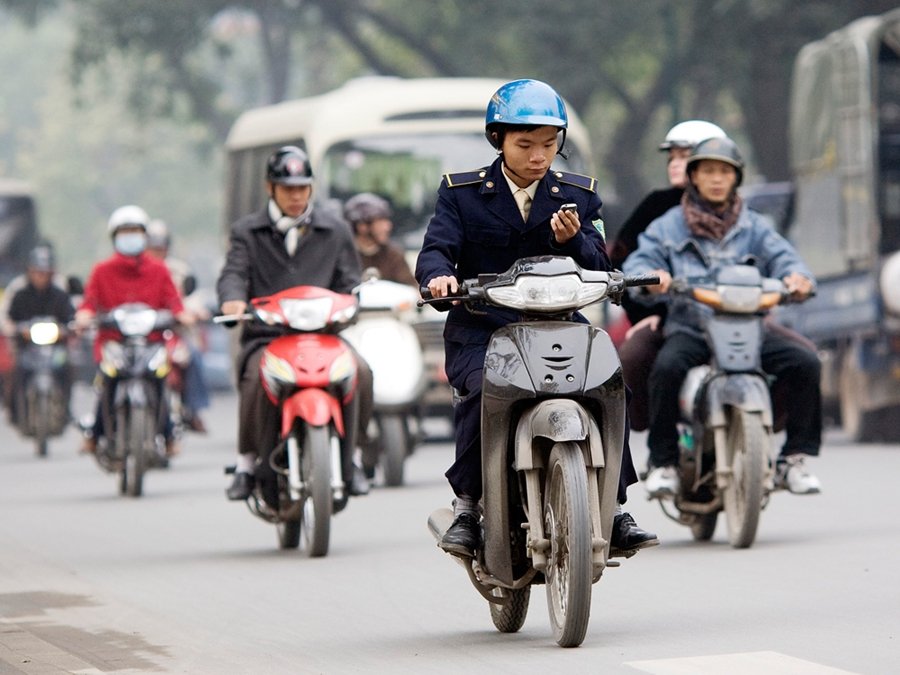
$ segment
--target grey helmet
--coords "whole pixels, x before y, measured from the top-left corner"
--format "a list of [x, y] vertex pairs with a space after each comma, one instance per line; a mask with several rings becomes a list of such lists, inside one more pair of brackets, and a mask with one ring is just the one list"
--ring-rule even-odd
[[722, 138], [711, 138], [703, 141], [696, 146], [688, 159], [686, 169], [689, 176], [697, 163], [705, 159], [721, 161], [731, 165], [736, 169], [737, 177], [735, 188], [741, 184], [743, 176], [744, 161], [735, 143], [730, 138], [724, 137]]
[[343, 211], [345, 219], [355, 227], [359, 223], [369, 223], [382, 218], [388, 219], [392, 218], [392, 211], [389, 203], [383, 198], [373, 193], [368, 192], [355, 195], [345, 202]]

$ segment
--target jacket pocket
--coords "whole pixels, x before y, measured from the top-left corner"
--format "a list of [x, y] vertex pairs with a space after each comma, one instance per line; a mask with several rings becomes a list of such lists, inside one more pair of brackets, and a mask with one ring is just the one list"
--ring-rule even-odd
[[472, 229], [467, 233], [470, 240], [475, 243], [480, 245], [494, 247], [508, 247], [510, 239], [510, 230], [506, 228], [491, 228], [477, 227]]

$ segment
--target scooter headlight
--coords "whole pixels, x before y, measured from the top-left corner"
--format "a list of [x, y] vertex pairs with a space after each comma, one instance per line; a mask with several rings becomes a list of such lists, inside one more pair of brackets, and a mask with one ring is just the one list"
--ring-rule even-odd
[[751, 313], [759, 311], [762, 297], [762, 290], [757, 286], [718, 286], [718, 292], [721, 309], [726, 312], [735, 313]]
[[607, 290], [607, 283], [595, 283], [585, 284], [576, 273], [556, 276], [520, 276], [512, 285], [488, 287], [484, 290], [491, 301], [506, 307], [523, 310], [555, 312], [566, 310], [574, 310], [588, 305], [604, 297]]
[[332, 306], [332, 299], [325, 297], [320, 298], [300, 299], [284, 299], [280, 301], [280, 307], [288, 325], [298, 330], [305, 331], [312, 331], [320, 329], [328, 325]]
[[900, 253], [894, 253], [885, 260], [880, 273], [880, 289], [885, 307], [888, 312], [895, 315], [900, 316]]
[[58, 324], [51, 322], [37, 322], [32, 324], [29, 330], [30, 338], [33, 343], [37, 345], [49, 345], [54, 344], [59, 340], [60, 332]]
[[153, 308], [137, 309], [126, 309], [120, 308], [113, 310], [113, 317], [120, 332], [126, 336], [147, 336], [152, 332], [156, 324], [157, 312]]

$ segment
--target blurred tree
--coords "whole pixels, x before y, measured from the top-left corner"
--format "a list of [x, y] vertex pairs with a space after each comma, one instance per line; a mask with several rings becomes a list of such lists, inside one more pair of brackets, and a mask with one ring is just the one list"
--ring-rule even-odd
[[[491, 3], [437, 3], [424, 12], [419, 0], [196, 0], [189, 3], [161, 3], [156, 0], [81, 0], [73, 62], [77, 76], [105, 61], [111, 48], [133, 55], [136, 69], [130, 103], [140, 115], [172, 114], [181, 96], [190, 114], [210, 124], [221, 140], [239, 109], [330, 89], [352, 74], [536, 77], [548, 80], [587, 116], [597, 145], [597, 158], [621, 202], [635, 203], [648, 187], [646, 166], [658, 164], [651, 150], [672, 123], [690, 117], [712, 118], [741, 139], [759, 174], [773, 180], [787, 178], [787, 106], [792, 60], [799, 47], [858, 16], [889, 10], [892, 0], [811, 0], [800, 7], [786, 0], [700, 0], [597, 3], [593, 0], [550, 3], [545, 0], [496, 0]], [[249, 37], [259, 41], [259, 80], [266, 82], [265, 95], [251, 102], [222, 98], [232, 51]], [[254, 29], [230, 35], [221, 27], [238, 16], [253, 17]], [[221, 59], [214, 72], [196, 54], [211, 44]], [[343, 59], [346, 70], [329, 70], [321, 64]], [[300, 85], [292, 65], [308, 76]]]

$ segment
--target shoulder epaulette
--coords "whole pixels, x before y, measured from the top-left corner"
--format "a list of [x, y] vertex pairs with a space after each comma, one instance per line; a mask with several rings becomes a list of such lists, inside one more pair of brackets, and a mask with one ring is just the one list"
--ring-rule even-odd
[[576, 186], [591, 192], [596, 192], [597, 181], [595, 177], [567, 172], [555, 171], [554, 175], [560, 182]]
[[486, 169], [480, 169], [478, 170], [455, 173], [449, 173], [444, 175], [444, 179], [448, 187], [458, 187], [464, 185], [468, 185], [481, 182], [486, 176]]

